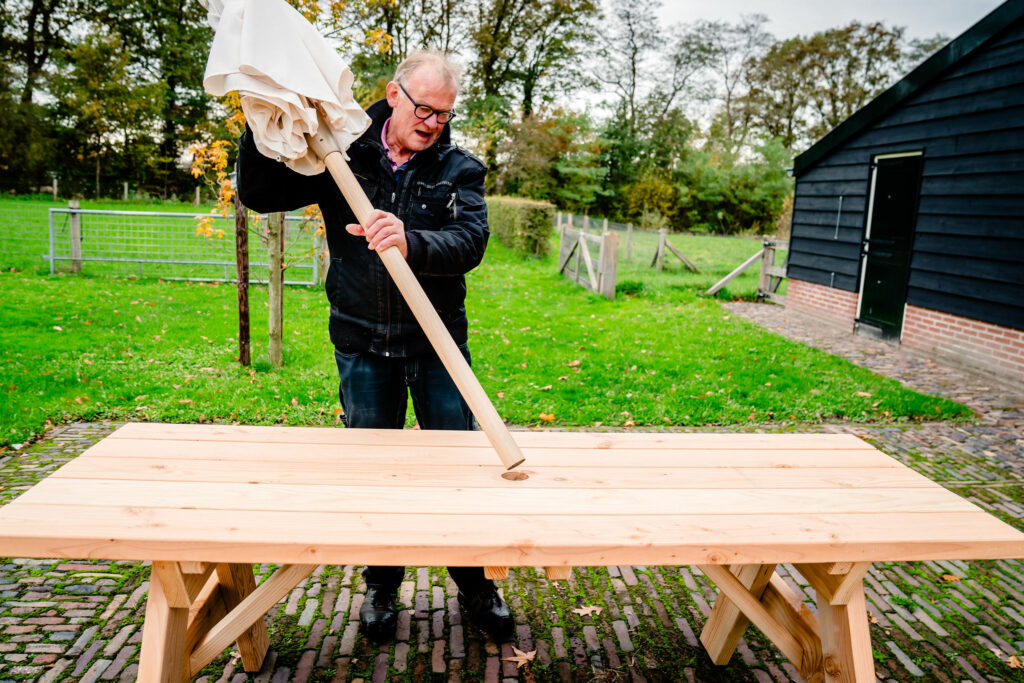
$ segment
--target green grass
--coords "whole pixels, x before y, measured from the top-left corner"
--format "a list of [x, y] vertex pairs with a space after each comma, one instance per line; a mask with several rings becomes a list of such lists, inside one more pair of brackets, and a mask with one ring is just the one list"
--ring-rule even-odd
[[[903, 389], [899, 384], [820, 351], [791, 342], [728, 314], [713, 300], [697, 296], [693, 289], [649, 274], [642, 294], [607, 301], [554, 274], [554, 261], [522, 260], [493, 242], [482, 266], [469, 275], [470, 342], [476, 373], [501, 414], [513, 424], [607, 427], [734, 424], [756, 422], [891, 421], [968, 418], [971, 413], [959, 404]], [[0, 363], [0, 443], [18, 443], [42, 431], [48, 422], [108, 418], [178, 422], [229, 421], [260, 424], [334, 424], [337, 420], [336, 372], [327, 335], [327, 305], [320, 288], [289, 287], [286, 293], [284, 367], [272, 369], [266, 361], [266, 289], [252, 289], [253, 367], [244, 368], [237, 361], [235, 286], [60, 274], [53, 276], [24, 272], [0, 272], [0, 347], [5, 351]]]

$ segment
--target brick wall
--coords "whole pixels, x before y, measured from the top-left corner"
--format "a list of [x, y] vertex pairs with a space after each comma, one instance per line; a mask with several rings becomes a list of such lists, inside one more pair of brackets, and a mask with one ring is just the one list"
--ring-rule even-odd
[[786, 296], [786, 308], [803, 311], [830, 321], [848, 328], [852, 331], [857, 310], [857, 293], [816, 284], [792, 278], [788, 280]]
[[929, 353], [1010, 381], [1016, 384], [1024, 384], [1024, 331], [1014, 329], [907, 304], [901, 341], [904, 347]]

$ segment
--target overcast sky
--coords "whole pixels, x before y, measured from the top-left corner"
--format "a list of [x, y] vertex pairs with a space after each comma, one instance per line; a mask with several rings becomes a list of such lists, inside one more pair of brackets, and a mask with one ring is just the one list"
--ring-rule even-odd
[[1001, 4], [1003, 0], [845, 0], [838, 2], [814, 0], [714, 0], [710, 3], [692, 0], [664, 0], [660, 15], [667, 24], [705, 19], [736, 22], [742, 14], [761, 13], [770, 18], [766, 29], [779, 39], [801, 34], [806, 35], [825, 29], [844, 25], [855, 19], [865, 23], [882, 20], [888, 25], [906, 26], [908, 37], [926, 38], [941, 32], [950, 38], [956, 37]]

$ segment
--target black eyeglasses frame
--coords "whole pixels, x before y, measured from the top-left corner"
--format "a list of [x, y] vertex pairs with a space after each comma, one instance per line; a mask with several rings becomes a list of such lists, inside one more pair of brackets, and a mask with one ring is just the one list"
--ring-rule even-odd
[[[414, 116], [421, 120], [427, 120], [432, 116], [436, 116], [438, 123], [443, 125], [448, 123], [457, 116], [456, 110], [436, 110], [428, 105], [417, 103], [406, 90], [401, 83], [395, 82], [405, 95], [414, 106]], [[419, 110], [422, 109], [429, 111], [426, 115], [420, 115]], [[446, 116], [443, 120], [441, 116]]]

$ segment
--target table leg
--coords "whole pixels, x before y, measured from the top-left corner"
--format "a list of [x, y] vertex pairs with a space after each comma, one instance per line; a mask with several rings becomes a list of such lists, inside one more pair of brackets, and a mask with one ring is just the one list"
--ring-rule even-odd
[[863, 586], [859, 585], [853, 592], [846, 604], [832, 604], [820, 594], [817, 601], [824, 665], [825, 680], [829, 683], [871, 683], [876, 681]]
[[[231, 611], [256, 589], [256, 584], [252, 566], [248, 564], [219, 564], [216, 569], [220, 582], [223, 599], [227, 612]], [[264, 658], [269, 648], [269, 638], [267, 626], [264, 619], [260, 618], [238, 637], [237, 644], [245, 672], [256, 672], [260, 670]]]
[[[724, 592], [721, 592], [715, 602], [710, 616], [701, 634], [700, 638], [713, 662], [718, 665], [724, 665], [728, 663], [749, 623], [749, 619], [744, 615], [742, 611]], [[774, 571], [775, 565], [735, 565], [730, 568], [732, 573], [747, 590], [756, 598], [760, 599]]]
[[149, 592], [146, 609], [138, 678], [143, 683], [182, 683], [189, 680], [189, 674], [186, 647], [186, 631], [189, 611], [188, 607], [170, 607], [167, 595], [161, 582], [159, 572], [151, 572]]

